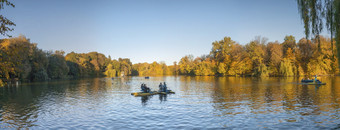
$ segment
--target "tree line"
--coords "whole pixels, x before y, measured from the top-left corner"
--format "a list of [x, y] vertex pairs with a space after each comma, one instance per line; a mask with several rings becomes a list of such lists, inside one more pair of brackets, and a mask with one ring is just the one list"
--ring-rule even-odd
[[32, 43], [24, 36], [17, 37], [0, 40], [0, 85], [3, 85], [12, 80], [29, 81], [43, 81], [53, 79], [59, 79], [85, 77], [100, 76], [106, 76], [111, 77], [136, 75], [143, 76], [166, 75], [182, 75], [211, 76], [285, 76], [318, 75], [324, 75], [335, 74], [339, 71], [338, 67], [338, 59], [336, 55], [337, 51], [332, 43], [330, 38], [319, 36], [319, 40], [314, 39], [310, 40], [304, 39], [300, 39], [297, 43], [294, 36], [286, 36], [283, 43], [275, 42], [267, 42], [266, 38], [257, 37], [249, 43], [242, 45], [233, 41], [230, 37], [226, 37], [219, 41], [212, 42], [211, 53], [197, 57], [190, 55], [182, 57], [178, 63], [175, 61], [173, 65], [167, 65], [163, 62], [143, 63], [138, 63], [134, 64], [127, 58], [111, 59], [111, 57], [97, 52], [81, 53], [71, 52], [65, 55], [65, 51], [44, 51], [38, 48], [36, 43]]
[[[191, 55], [185, 56], [181, 59], [178, 66], [179, 68], [179, 74], [192, 75], [208, 75], [231, 76], [293, 76], [316, 75], [331, 75], [335, 74], [339, 71], [338, 67], [338, 59], [336, 55], [337, 51], [331, 42], [330, 38], [326, 38], [322, 36], [319, 36], [319, 40], [315, 39], [309, 40], [303, 38], [296, 42], [295, 37], [290, 35], [285, 37], [283, 43], [275, 42], [267, 42], [266, 38], [257, 37], [253, 40], [245, 45], [241, 45], [232, 40], [230, 37], [226, 37], [222, 40], [213, 42], [210, 54], [195, 58]], [[318, 45], [320, 45], [320, 51], [318, 51]]]
[[65, 55], [65, 51], [44, 51], [38, 48], [36, 43], [31, 43], [29, 39], [22, 35], [17, 37], [0, 40], [0, 86], [4, 86], [7, 82], [16, 81], [44, 81], [54, 79], [60, 79], [73, 78], [106, 76], [111, 77], [137, 75], [171, 75], [172, 69], [163, 62], [159, 63], [155, 62], [151, 63], [140, 63], [134, 64], [127, 58], [123, 58], [113, 59], [109, 56], [107, 57], [103, 54], [97, 52], [79, 53], [71, 52]]

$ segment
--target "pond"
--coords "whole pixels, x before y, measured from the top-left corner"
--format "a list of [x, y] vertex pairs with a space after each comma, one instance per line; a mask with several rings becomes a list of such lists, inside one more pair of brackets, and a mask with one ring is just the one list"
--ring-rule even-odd
[[[105, 78], [91, 78], [75, 80], [65, 80], [45, 82], [25, 83], [18, 85], [0, 87], [0, 129], [5, 128], [54, 129], [173, 129], [266, 129], [333, 129], [340, 128], [340, 77], [320, 77], [320, 80], [328, 84], [322, 86], [297, 84], [300, 78], [260, 78], [244, 77], [180, 76], [165, 76], [161, 77], [151, 77], [147, 80], [143, 77]], [[134, 97], [130, 93], [140, 91], [140, 84], [144, 83], [153, 90], [158, 90], [159, 82], [166, 82], [169, 89], [177, 93], [174, 94], [146, 96], [147, 97]]]

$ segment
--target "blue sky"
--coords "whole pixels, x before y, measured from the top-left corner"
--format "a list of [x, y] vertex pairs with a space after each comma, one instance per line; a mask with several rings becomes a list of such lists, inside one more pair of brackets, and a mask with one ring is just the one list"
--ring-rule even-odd
[[143, 62], [164, 61], [169, 65], [175, 61], [179, 61], [181, 57], [190, 54], [197, 56], [210, 53], [211, 47], [211, 43], [222, 39], [223, 37], [228, 36], [233, 40], [243, 45], [254, 39], [255, 36], [261, 36], [266, 37], [271, 41], [277, 41], [282, 42], [286, 35], [293, 35], [298, 40], [304, 36], [302, 23], [300, 19], [295, 0], [100, 0], [96, 1], [90, 0], [16, 0], [12, 2], [17, 6], [13, 9], [8, 7], [0, 12], [17, 24], [14, 31], [9, 33], [14, 36], [23, 35], [32, 40], [31, 42], [38, 43], [38, 47], [44, 50], [63, 50], [67, 53], [73, 51], [79, 53], [84, 53], [95, 51], [108, 55], [115, 59], [120, 57], [125, 58], [130, 58], [133, 63]]

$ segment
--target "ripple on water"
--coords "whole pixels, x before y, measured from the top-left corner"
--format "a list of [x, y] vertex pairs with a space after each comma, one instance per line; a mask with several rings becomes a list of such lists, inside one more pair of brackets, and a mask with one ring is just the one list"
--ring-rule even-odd
[[[294, 84], [287, 84], [278, 79], [278, 84], [269, 79], [258, 80], [250, 78], [222, 77], [180, 77], [159, 77], [151, 78], [147, 80], [139, 77], [132, 77], [121, 79], [110, 79], [104, 78], [79, 80], [64, 82], [56, 82], [49, 84], [43, 84], [39, 86], [22, 86], [22, 88], [15, 89], [17, 93], [12, 93], [9, 91], [0, 91], [5, 93], [3, 97], [0, 101], [0, 123], [18, 128], [45, 129], [267, 129], [324, 129], [339, 128], [340, 117], [339, 104], [338, 100], [340, 96], [335, 90], [340, 90], [339, 86], [324, 86], [317, 89], [313, 87], [305, 87]], [[163, 97], [156, 95], [148, 97], [135, 97], [130, 95], [131, 92], [139, 91], [141, 82], [145, 83], [153, 89], [158, 89], [158, 84], [163, 81], [167, 81], [169, 87], [177, 93]], [[337, 77], [336, 80], [340, 81]]]

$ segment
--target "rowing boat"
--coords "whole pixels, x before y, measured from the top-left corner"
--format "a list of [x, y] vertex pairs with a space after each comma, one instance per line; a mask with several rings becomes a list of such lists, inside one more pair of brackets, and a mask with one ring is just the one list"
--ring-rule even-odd
[[159, 92], [159, 94], [174, 94], [176, 93], [171, 90], [166, 91], [168, 92]]
[[326, 85], [326, 83], [323, 83], [319, 82], [321, 83], [310, 82], [308, 83], [300, 83], [303, 85]]
[[168, 92], [160, 92], [154, 91], [146, 93], [144, 92], [137, 92], [131, 93], [131, 95], [136, 96], [149, 96], [159, 94], [174, 94], [176, 93], [170, 90], [166, 91]]
[[138, 96], [146, 96], [155, 95], [159, 93], [160, 92], [154, 91], [150, 92], [146, 92], [148, 93], [142, 92], [137, 92], [131, 93], [131, 95]]

